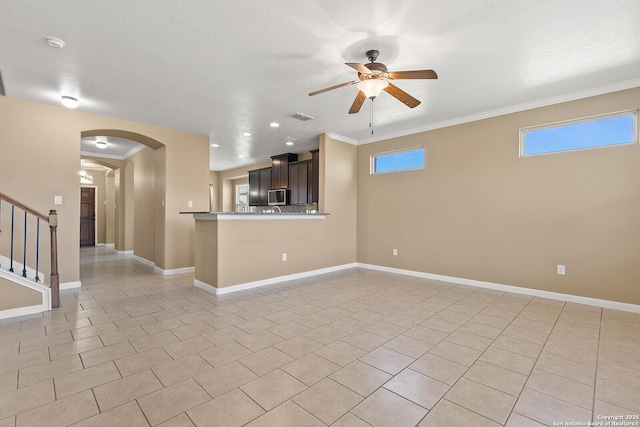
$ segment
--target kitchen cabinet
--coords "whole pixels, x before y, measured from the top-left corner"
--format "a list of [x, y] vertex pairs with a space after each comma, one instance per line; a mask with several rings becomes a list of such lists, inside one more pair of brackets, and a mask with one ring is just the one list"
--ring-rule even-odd
[[268, 192], [271, 188], [271, 183], [272, 179], [271, 172], [271, 168], [264, 168], [260, 169], [249, 171], [249, 206], [268, 206]]
[[290, 200], [290, 204], [308, 204], [308, 198], [309, 166], [312, 162], [309, 160], [305, 161], [300, 161], [289, 164], [289, 178]]
[[271, 189], [289, 188], [289, 163], [297, 161], [298, 154], [287, 153], [276, 156], [272, 156], [271, 179]]
[[319, 150], [313, 150], [311, 160], [294, 162], [289, 164], [289, 176], [290, 204], [298, 204], [302, 205], [318, 203], [319, 187]]

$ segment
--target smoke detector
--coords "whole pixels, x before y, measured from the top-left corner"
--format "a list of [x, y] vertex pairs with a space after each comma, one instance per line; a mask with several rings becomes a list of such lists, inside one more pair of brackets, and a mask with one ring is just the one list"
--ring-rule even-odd
[[65, 46], [65, 42], [59, 39], [53, 37], [49, 37], [45, 39], [47, 43], [50, 47], [57, 49], [61, 49]]

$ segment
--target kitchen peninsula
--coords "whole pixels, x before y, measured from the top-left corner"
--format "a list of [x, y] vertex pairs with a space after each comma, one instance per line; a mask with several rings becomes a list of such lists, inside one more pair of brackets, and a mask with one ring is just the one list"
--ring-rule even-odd
[[[318, 174], [318, 188], [311, 187], [312, 201], [318, 200], [310, 205], [307, 191], [307, 205], [292, 203], [282, 206], [282, 213], [265, 211], [279, 210], [277, 206], [266, 206], [249, 202], [259, 212], [188, 212], [194, 219], [193, 245], [195, 272], [194, 285], [216, 294], [223, 294], [354, 267], [356, 263], [356, 177], [357, 171], [356, 162], [357, 146], [342, 142], [323, 134], [319, 136], [319, 151], [316, 164], [310, 164], [313, 175]], [[216, 188], [222, 188], [222, 181], [213, 181]], [[295, 181], [291, 180], [289, 190]], [[296, 167], [294, 163], [286, 167]], [[227, 209], [232, 210], [232, 202]]]
[[221, 294], [251, 288], [281, 281], [299, 274], [318, 269], [316, 249], [325, 238], [325, 227], [317, 226], [330, 215], [325, 213], [255, 212], [180, 212], [184, 214], [192, 214], [195, 221], [195, 286], [216, 294]]

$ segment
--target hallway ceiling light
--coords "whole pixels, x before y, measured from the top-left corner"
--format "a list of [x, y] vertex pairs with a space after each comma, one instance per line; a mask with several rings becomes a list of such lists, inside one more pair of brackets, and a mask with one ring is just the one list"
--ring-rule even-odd
[[61, 102], [65, 107], [73, 109], [78, 107], [79, 103], [78, 99], [70, 96], [62, 96], [61, 98]]
[[271, 122], [270, 125], [272, 127], [276, 128], [280, 126], [279, 123], [275, 122]]
[[107, 138], [108, 137], [102, 136], [96, 136], [96, 147], [102, 149], [108, 148], [107, 147], [108, 143]]
[[45, 39], [47, 43], [50, 47], [57, 49], [61, 49], [65, 46], [65, 42], [62, 40], [53, 37], [49, 37]]

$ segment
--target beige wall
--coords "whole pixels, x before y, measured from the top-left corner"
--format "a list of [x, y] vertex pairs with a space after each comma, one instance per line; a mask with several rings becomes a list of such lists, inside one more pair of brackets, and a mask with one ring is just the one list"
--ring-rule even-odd
[[161, 209], [161, 204], [157, 199], [157, 193], [156, 149], [146, 148], [127, 159], [134, 165], [133, 188], [134, 220], [133, 231], [134, 239], [133, 244], [134, 250], [134, 254], [140, 257], [153, 262], [155, 261], [155, 227], [156, 209]]
[[113, 244], [115, 239], [114, 229], [115, 213], [115, 171], [110, 171], [106, 177], [106, 197], [107, 205], [105, 211], [105, 244]]
[[[195, 209], [205, 209], [208, 205], [208, 172], [209, 150], [208, 137], [134, 122], [0, 96], [0, 115], [2, 122], [0, 129], [0, 180], [3, 192], [43, 212], [56, 207], [59, 214], [58, 240], [60, 282], [79, 281], [79, 207], [78, 174], [80, 159], [80, 132], [95, 129], [121, 129], [147, 136], [164, 144], [166, 164], [164, 193], [165, 207], [160, 252], [161, 256], [156, 256], [156, 264], [163, 270], [194, 266], [193, 242], [194, 224], [190, 217], [178, 213], [182, 210], [186, 210], [187, 200], [193, 200]], [[63, 204], [58, 206], [52, 204], [55, 195], [63, 196]]]
[[121, 227], [121, 235], [119, 241], [121, 243], [116, 245], [116, 249], [129, 252], [134, 250], [134, 243], [135, 213], [134, 192], [135, 166], [134, 162], [126, 162], [124, 169], [124, 174], [121, 173], [121, 180], [124, 175], [124, 182], [120, 189], [124, 188], [124, 195], [121, 195], [121, 207], [116, 208], [121, 211], [123, 216], [123, 227]]
[[0, 276], [0, 295], [3, 295], [0, 299], [0, 311], [43, 304], [42, 303], [42, 294], [30, 288], [15, 283]]
[[[358, 261], [364, 263], [629, 303], [640, 304], [640, 221], [640, 148], [638, 144], [519, 158], [519, 128], [640, 107], [640, 89], [633, 89], [379, 142], [358, 147]], [[369, 175], [370, 154], [423, 145], [427, 154], [425, 170]], [[566, 264], [566, 276], [556, 275], [556, 264]], [[392, 248], [398, 248], [398, 256], [392, 256]]]

